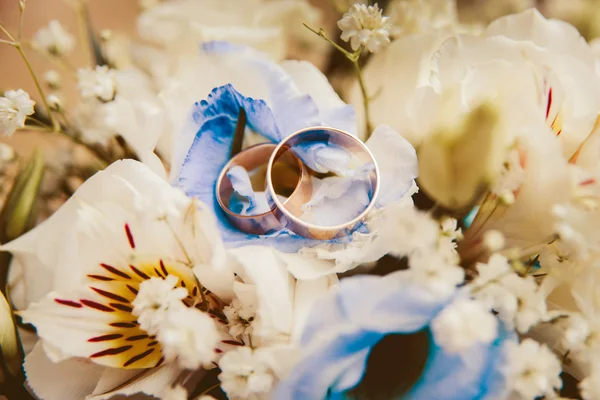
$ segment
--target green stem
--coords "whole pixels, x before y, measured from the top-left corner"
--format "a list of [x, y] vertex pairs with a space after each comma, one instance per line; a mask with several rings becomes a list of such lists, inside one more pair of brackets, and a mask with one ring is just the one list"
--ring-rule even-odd
[[66, 132], [61, 129], [59, 125], [59, 130], [55, 130], [55, 129], [46, 125], [41, 126], [33, 125], [25, 125], [23, 129], [43, 132], [60, 134], [60, 135], [64, 136], [73, 142], [84, 147], [93, 154], [97, 158], [101, 165], [101, 168], [108, 166], [109, 160], [107, 160], [103, 153], [94, 147], [77, 137], [70, 135]]
[[328, 42], [332, 45], [339, 51], [345, 55], [350, 61], [355, 62], [353, 61], [359, 57], [356, 53], [352, 53], [348, 51], [339, 45], [329, 38], [327, 36], [322, 28], [318, 31], [317, 31], [306, 24], [302, 24], [308, 29], [322, 38]]
[[0, 43], [11, 45], [15, 46], [14, 45], [14, 42], [5, 40], [4, 39], [0, 39]]
[[53, 115], [47, 102], [46, 97], [39, 81], [27, 57], [24, 52], [20, 43], [13, 45], [17, 50], [21, 56], [25, 63], [29, 72], [32, 77], [37, 90], [42, 100], [46, 112], [52, 123], [54, 130], [59, 131], [60, 127], [59, 123]]
[[12, 42], [16, 42], [15, 39], [5, 27], [0, 23], [0, 30], [5, 33], [5, 34]]
[[366, 87], [360, 67], [357, 58], [353, 63], [361, 91], [363, 99], [363, 103], [365, 116], [365, 125], [366, 139], [368, 139], [372, 132], [372, 125], [370, 121], [369, 101], [370, 101], [369, 97], [367, 93]]
[[322, 28], [317, 31], [304, 23], [303, 25], [312, 32], [325, 40], [332, 45], [343, 54], [351, 61], [354, 67], [362, 94], [365, 114], [365, 122], [366, 138], [368, 139], [372, 131], [372, 125], [370, 121], [369, 104], [370, 99], [368, 95], [365, 83], [359, 63], [359, 59], [361, 54], [364, 49], [362, 45], [354, 52], [350, 52], [345, 49], [329, 38], [327, 36]]
[[85, 5], [82, 0], [79, 0], [76, 5], [76, 10], [78, 29], [81, 44], [84, 50], [85, 64], [88, 65], [93, 65], [92, 53], [89, 44], [88, 46], [89, 41], [87, 35], [88, 30]]

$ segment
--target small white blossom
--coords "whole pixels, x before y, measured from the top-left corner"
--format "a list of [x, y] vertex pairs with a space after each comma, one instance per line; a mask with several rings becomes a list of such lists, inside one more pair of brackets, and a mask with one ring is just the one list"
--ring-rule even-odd
[[417, 251], [427, 252], [433, 250], [437, 246], [440, 235], [439, 225], [428, 213], [420, 211], [413, 207], [404, 207], [398, 208], [397, 213], [392, 215], [393, 221], [388, 225], [393, 228], [394, 239], [390, 244], [392, 248], [390, 253], [398, 257], [403, 257]]
[[491, 191], [498, 196], [507, 199], [514, 195], [514, 192], [521, 186], [525, 179], [525, 173], [521, 162], [521, 158], [518, 150], [514, 149], [509, 152], [507, 159], [499, 176], [492, 187]]
[[79, 90], [83, 98], [97, 98], [103, 101], [110, 101], [114, 98], [116, 89], [116, 84], [114, 71], [105, 66], [96, 66], [95, 70], [87, 68], [85, 69], [79, 69], [77, 73]]
[[514, 392], [526, 399], [532, 399], [546, 395], [552, 396], [555, 390], [562, 388], [562, 382], [560, 378], [561, 368], [561, 363], [548, 347], [531, 339], [525, 339], [519, 344], [512, 342], [508, 343], [507, 356], [507, 364], [504, 369], [504, 373], [507, 379], [507, 383]]
[[347, 42], [350, 41], [352, 49], [356, 50], [363, 46], [371, 52], [376, 52], [383, 46], [390, 42], [389, 38], [391, 26], [387, 17], [383, 17], [382, 12], [376, 3], [373, 7], [362, 4], [354, 4], [343, 16], [338, 22], [338, 26], [342, 31], [341, 39]]
[[16, 154], [13, 148], [12, 147], [5, 143], [0, 143], [0, 170], [1, 168], [1, 163], [4, 162], [9, 162], [13, 160], [14, 160]]
[[177, 362], [184, 368], [189, 369], [197, 369], [204, 365], [208, 364], [214, 360], [216, 355], [215, 348], [220, 339], [215, 322], [211, 319], [209, 315], [192, 307], [177, 307], [168, 310], [158, 332], [157, 339], [161, 344], [166, 358], [169, 359], [177, 358]]
[[592, 364], [591, 373], [584, 380], [580, 382], [579, 387], [581, 396], [585, 400], [596, 400], [600, 398], [600, 365], [598, 365], [598, 361], [594, 361]]
[[522, 277], [513, 272], [506, 258], [494, 253], [487, 264], [477, 263], [479, 276], [472, 284], [473, 296], [487, 305], [498, 313], [498, 317], [510, 328], [515, 327], [521, 333], [527, 332], [531, 327], [546, 317], [547, 313], [546, 302], [535, 281], [532, 276]]
[[34, 46], [53, 55], [58, 56], [66, 55], [72, 51], [75, 45], [75, 40], [73, 36], [64, 29], [60, 22], [56, 20], [53, 20], [49, 22], [48, 26], [37, 31], [34, 37]]
[[177, 276], [169, 275], [164, 279], [153, 277], [142, 282], [137, 295], [132, 304], [134, 307], [132, 313], [137, 317], [140, 324], [140, 328], [152, 335], [157, 333], [165, 320], [167, 310], [174, 308], [184, 307], [181, 300], [186, 298], [188, 294], [187, 290], [180, 287], [176, 287], [178, 280]]
[[239, 347], [226, 353], [219, 362], [219, 366], [222, 372], [218, 375], [223, 390], [231, 400], [251, 398], [262, 395], [267, 395], [273, 386], [275, 379], [271, 370], [261, 355], [261, 349], [255, 350], [248, 347]]
[[31, 100], [27, 92], [26, 92], [21, 89], [16, 90], [18, 91], [10, 90], [5, 92], [3, 97], [0, 97], [0, 134], [10, 136], [15, 132], [17, 128], [21, 128], [25, 126], [26, 117], [33, 114], [35, 102]]
[[409, 262], [411, 278], [415, 281], [427, 286], [433, 292], [443, 297], [448, 296], [454, 292], [457, 286], [464, 281], [464, 270], [456, 265], [448, 263], [443, 254], [435, 251], [417, 252], [411, 256]]
[[61, 99], [55, 94], [51, 94], [47, 96], [47, 99], [48, 105], [52, 111], [59, 111], [64, 108], [63, 107], [63, 103]]
[[478, 276], [474, 282], [474, 285], [478, 286], [483, 285], [491, 281], [498, 280], [514, 272], [513, 271], [507, 259], [503, 256], [499, 254], [493, 254], [489, 259], [487, 263], [477, 263], [476, 267], [478, 272]]
[[458, 224], [457, 220], [453, 218], [445, 218], [440, 225], [440, 234], [438, 240], [438, 251], [445, 255], [446, 259], [450, 262], [459, 262], [459, 257], [456, 250], [457, 246], [457, 240], [461, 240], [463, 236], [462, 231]]
[[495, 252], [503, 249], [505, 245], [505, 238], [501, 231], [493, 230], [489, 230], [484, 233], [483, 238], [483, 243], [486, 248], [491, 252]]
[[432, 331], [436, 342], [448, 353], [458, 353], [474, 345], [482, 343], [489, 343], [494, 340], [497, 335], [498, 329], [498, 321], [482, 303], [471, 299], [465, 298], [456, 301], [444, 309], [432, 322]]
[[47, 70], [43, 75], [43, 77], [47, 85], [52, 89], [57, 89], [61, 87], [62, 81], [60, 74], [55, 70]]
[[237, 337], [251, 333], [252, 329], [251, 323], [256, 317], [255, 311], [246, 306], [244, 306], [238, 298], [234, 298], [230, 306], [224, 307], [223, 312], [227, 318], [228, 322], [229, 333], [234, 337]]
[[161, 396], [161, 400], [186, 400], [188, 399], [188, 395], [187, 391], [184, 387], [180, 385], [177, 385], [173, 387], [166, 387]]

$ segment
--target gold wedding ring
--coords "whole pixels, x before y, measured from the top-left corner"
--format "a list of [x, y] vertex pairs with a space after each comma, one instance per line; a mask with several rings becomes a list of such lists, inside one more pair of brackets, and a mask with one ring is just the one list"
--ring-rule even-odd
[[[380, 189], [379, 170], [375, 159], [368, 147], [358, 139], [350, 134], [337, 129], [325, 127], [311, 127], [293, 133], [277, 145], [269, 159], [266, 176], [267, 189], [266, 189], [267, 199], [276, 218], [282, 226], [297, 234], [311, 239], [326, 240], [338, 238], [349, 235], [362, 224], [369, 211], [373, 208]], [[294, 151], [294, 147], [300, 145], [309, 145], [317, 143], [325, 143], [329, 145], [335, 145], [347, 150], [357, 161], [364, 164], [371, 163], [372, 167], [367, 173], [367, 178], [370, 185], [370, 195], [369, 203], [359, 215], [341, 224], [333, 225], [319, 225], [303, 221], [300, 217], [301, 204], [297, 201], [290, 203], [282, 202], [277, 195], [275, 182], [276, 174], [275, 164], [288, 154], [294, 154], [297, 158], [301, 158]], [[301, 190], [306, 194], [309, 190]]]
[[[253, 186], [265, 186], [265, 172], [268, 161], [277, 145], [270, 143], [264, 143], [247, 148], [232, 158], [223, 168], [216, 182], [216, 197], [219, 205], [231, 223], [241, 231], [258, 235], [269, 234], [282, 229], [281, 223], [276, 217], [273, 209], [257, 215], [246, 215], [233, 212], [229, 207], [231, 197], [234, 191], [231, 181], [227, 174], [234, 166], [242, 166], [253, 178]], [[274, 185], [282, 192], [287, 192], [290, 197], [280, 202], [292, 208], [297, 207], [310, 199], [311, 193], [310, 179], [303, 164], [297, 157], [290, 153], [282, 161], [277, 172]], [[265, 167], [261, 172], [260, 167]]]

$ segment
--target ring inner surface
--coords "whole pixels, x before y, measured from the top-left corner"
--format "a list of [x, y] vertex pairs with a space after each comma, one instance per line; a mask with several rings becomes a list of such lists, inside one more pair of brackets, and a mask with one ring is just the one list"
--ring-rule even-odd
[[[362, 143], [344, 132], [322, 128], [315, 128], [300, 133], [289, 138], [278, 150], [274, 157], [273, 167], [286, 156], [293, 154], [304, 162], [308, 178], [302, 181], [310, 180], [311, 194], [302, 198], [302, 202], [296, 201], [289, 201], [283, 204], [284, 212], [304, 224], [325, 228], [346, 224], [361, 216], [371, 207], [377, 183], [377, 174], [374, 160]], [[323, 155], [330, 159], [326, 162], [309, 162], [310, 159], [318, 158], [317, 151], [324, 151]], [[272, 178], [274, 184], [276, 176], [275, 168], [272, 168]]]
[[[272, 212], [269, 210], [259, 214], [239, 214], [229, 208], [232, 199], [236, 194], [231, 180], [227, 173], [233, 168], [239, 166], [243, 168], [247, 171], [253, 191], [258, 196], [264, 195], [264, 191], [266, 186], [266, 173], [268, 161], [274, 150], [277, 145], [268, 143], [256, 145], [244, 150], [231, 159], [224, 168], [217, 186], [217, 197], [222, 208], [226, 212], [237, 217], [252, 217], [266, 214]], [[280, 197], [280, 199], [284, 202], [291, 196], [300, 184], [302, 173], [302, 165], [299, 159], [294, 155], [289, 153], [282, 156], [272, 172], [272, 180], [276, 192]]]

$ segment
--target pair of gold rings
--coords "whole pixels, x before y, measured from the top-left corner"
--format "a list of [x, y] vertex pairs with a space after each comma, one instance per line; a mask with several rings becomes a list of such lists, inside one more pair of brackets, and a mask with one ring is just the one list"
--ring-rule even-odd
[[[306, 238], [328, 240], [350, 235], [361, 224], [374, 205], [379, 191], [379, 171], [376, 161], [367, 146], [354, 136], [338, 129], [326, 127], [312, 127], [297, 131], [278, 144], [264, 143], [247, 148], [233, 157], [223, 168], [216, 182], [216, 195], [218, 203], [231, 223], [243, 232], [259, 235], [270, 234], [283, 229], [287, 229]], [[348, 170], [351, 177], [360, 175], [363, 191], [359, 195], [361, 204], [367, 199], [367, 204], [357, 211], [357, 215], [346, 221], [335, 221], [335, 217], [314, 216], [305, 219], [307, 207], [325, 179], [342, 179], [338, 172]], [[248, 171], [253, 186], [264, 187], [267, 204], [263, 208], [269, 209], [254, 215], [248, 215], [231, 209], [231, 200], [235, 190], [229, 174], [234, 167], [241, 167]], [[338, 160], [329, 161], [337, 165], [329, 166], [326, 171], [313, 165], [307, 165], [302, 159], [306, 152], [321, 147], [337, 148], [349, 155]], [[336, 199], [350, 205], [354, 198]], [[344, 196], [353, 196], [351, 192]]]

